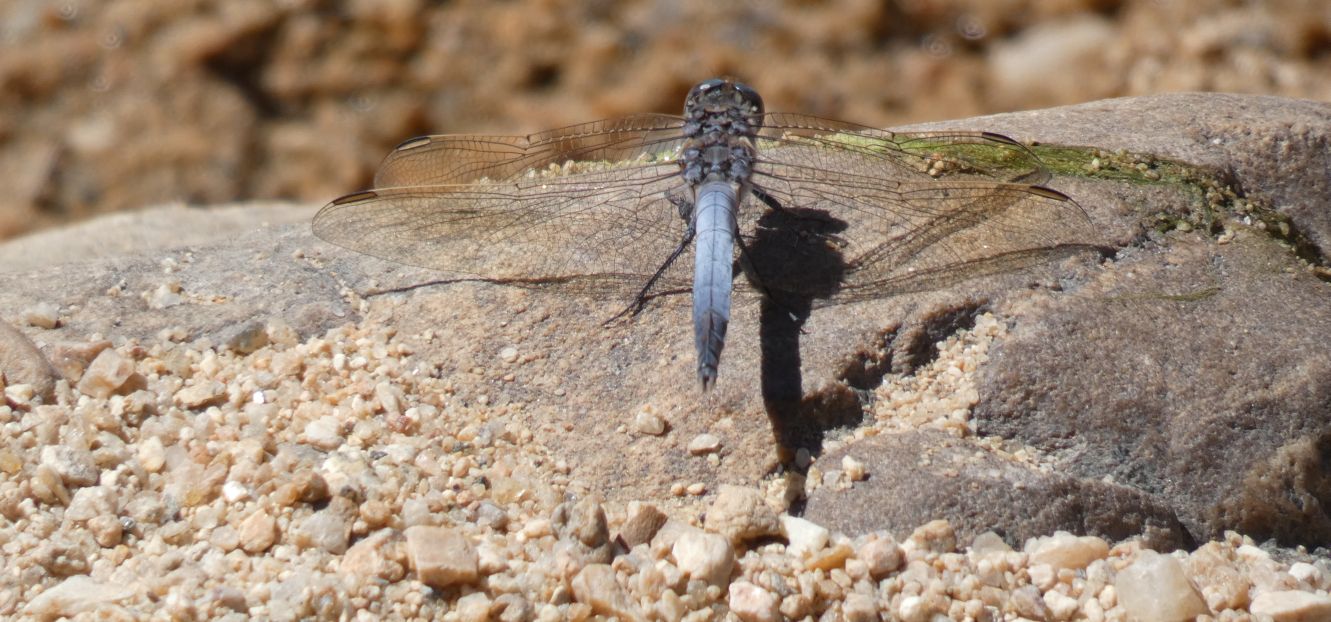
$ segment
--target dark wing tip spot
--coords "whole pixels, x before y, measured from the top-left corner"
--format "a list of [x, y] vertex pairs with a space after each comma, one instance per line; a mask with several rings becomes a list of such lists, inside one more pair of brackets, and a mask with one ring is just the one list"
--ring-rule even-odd
[[329, 204], [340, 206], [348, 205], [378, 198], [380, 193], [368, 190], [345, 195], [335, 199]]
[[406, 140], [398, 145], [393, 151], [403, 151], [418, 148], [430, 144], [433, 139], [429, 136], [422, 136]]
[[1021, 143], [1005, 135], [993, 132], [986, 131], [982, 131], [981, 136], [987, 140], [1000, 143], [1024, 147]]
[[1072, 201], [1071, 197], [1063, 193], [1044, 186], [1029, 186], [1028, 191], [1034, 194], [1055, 200], [1064, 201]]

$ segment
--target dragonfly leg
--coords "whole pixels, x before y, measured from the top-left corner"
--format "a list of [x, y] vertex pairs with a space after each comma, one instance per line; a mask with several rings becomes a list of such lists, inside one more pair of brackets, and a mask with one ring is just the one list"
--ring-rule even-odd
[[634, 301], [603, 324], [608, 324], [624, 316], [635, 316], [642, 310], [648, 299], [648, 293], [664, 273], [677, 259], [693, 240], [696, 231], [694, 222], [689, 219], [689, 223], [679, 244], [660, 266], [635, 297]]
[[755, 185], [750, 187], [751, 193], [763, 203], [773, 210], [793, 219], [801, 221], [827, 221], [826, 217], [803, 214], [797, 214], [784, 206], [773, 196]]

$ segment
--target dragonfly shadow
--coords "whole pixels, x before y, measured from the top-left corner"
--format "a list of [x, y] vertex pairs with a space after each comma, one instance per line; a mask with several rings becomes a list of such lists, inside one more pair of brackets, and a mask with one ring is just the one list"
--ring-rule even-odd
[[845, 260], [836, 243], [838, 234], [846, 229], [847, 223], [822, 210], [787, 207], [779, 210], [769, 210], [757, 221], [754, 233], [741, 256], [741, 266], [752, 284], [763, 293], [759, 320], [761, 393], [779, 451], [792, 456], [797, 449], [805, 448], [816, 455], [821, 447], [826, 430], [856, 423], [862, 415], [858, 400], [814, 395], [804, 396], [800, 344], [804, 325], [818, 301], [831, 298], [839, 291], [846, 271]]

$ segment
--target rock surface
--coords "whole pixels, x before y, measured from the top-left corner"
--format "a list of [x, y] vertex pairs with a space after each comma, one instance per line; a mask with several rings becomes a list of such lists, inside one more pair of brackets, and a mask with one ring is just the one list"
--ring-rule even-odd
[[[1078, 199], [1119, 254], [1104, 264], [1083, 258], [901, 298], [816, 309], [794, 338], [799, 355], [787, 371], [793, 399], [763, 399], [764, 314], [755, 304], [738, 304], [719, 384], [708, 396], [696, 394], [685, 302], [667, 298], [630, 322], [601, 326], [621, 302], [576, 300], [471, 281], [374, 294], [427, 281], [431, 273], [356, 256], [316, 242], [303, 224], [264, 227], [173, 247], [172, 210], [160, 211], [161, 238], [114, 257], [39, 262], [3, 275], [0, 309], [22, 310], [46, 300], [61, 310], [55, 328], [20, 327], [41, 352], [110, 352], [138, 370], [112, 390], [89, 395], [55, 382], [53, 403], [8, 383], [0, 410], [0, 530], [26, 588], [0, 587], [0, 616], [83, 572], [106, 584], [147, 583], [126, 600], [182, 619], [235, 611], [256, 618], [334, 617], [349, 607], [388, 617], [428, 616], [454, 606], [479, 619], [494, 615], [585, 618], [597, 612], [586, 589], [615, 582], [632, 605], [653, 594], [653, 615], [668, 619], [727, 603], [735, 580], [779, 596], [778, 612], [792, 618], [896, 612], [903, 618], [1066, 615], [1070, 599], [1106, 617], [1125, 615], [1130, 596], [1115, 574], [1146, 557], [1134, 535], [1162, 548], [1207, 543], [1181, 566], [1205, 612], [1248, 606], [1236, 593], [1326, 590], [1329, 565], [1315, 554], [1282, 549], [1275, 559], [1229, 528], [1290, 539], [1318, 533], [1327, 507], [1317, 464], [1325, 449], [1315, 411], [1328, 394], [1323, 366], [1327, 288], [1262, 231], [1230, 221], [1230, 231], [1149, 233], [1153, 213], [1178, 213], [1190, 194], [1177, 187], [1071, 175], [1050, 182]], [[802, 517], [782, 516], [785, 542], [740, 543], [697, 527], [723, 484], [737, 483], [787, 504], [807, 493]], [[772, 424], [794, 420], [809, 443], [794, 457], [808, 472], [775, 471]], [[343, 595], [347, 573], [384, 582], [381, 600]], [[1061, 530], [1109, 539], [1104, 555], [1094, 539], [1057, 546], [1027, 539]], [[1220, 96], [1210, 108], [1178, 95], [1197, 119], [1219, 116], [1233, 100]], [[234, 563], [251, 569], [255, 592], [228, 592]], [[1129, 99], [1097, 112], [1125, 128], [1136, 115]], [[418, 582], [476, 593], [421, 602]], [[1081, 111], [1046, 111], [1045, 123], [1067, 135]], [[671, 422], [658, 437], [633, 428], [641, 411]], [[646, 499], [672, 520], [644, 510], [631, 522], [624, 504]], [[1095, 451], [1107, 439], [1129, 450], [1112, 463]], [[725, 441], [695, 456], [688, 443], [703, 434]], [[742, 590], [739, 601], [768, 616], [767, 599]], [[986, 120], [995, 128], [1040, 118], [1030, 113]], [[1139, 332], [1136, 338], [1096, 330], [1110, 320]], [[68, 248], [90, 245], [94, 226], [70, 236]], [[1273, 375], [1261, 379], [1238, 355], [1268, 365]], [[1228, 332], [1212, 324], [1221, 312], [1239, 322]], [[1132, 428], [1109, 427], [1116, 405]], [[589, 568], [577, 599], [569, 580]], [[587, 564], [563, 564], [580, 545]], [[1028, 552], [1005, 550], [991, 529]], [[1266, 419], [1230, 417], [1241, 405]], [[1259, 195], [1263, 180], [1249, 176], [1242, 185]], [[1124, 361], [1110, 346], [1147, 355]], [[1174, 403], [1158, 407], [1165, 379]], [[1171, 326], [1141, 326], [1134, 314]], [[298, 570], [268, 573], [278, 560]], [[604, 503], [563, 505], [596, 495]], [[1223, 500], [1215, 514], [1197, 510]]]
[[[885, 528], [898, 533], [906, 526], [918, 525], [935, 516], [948, 516], [961, 541], [970, 541], [985, 531], [998, 531], [1013, 543], [1060, 530], [1099, 535], [1114, 540], [1142, 534], [1152, 546], [1170, 549], [1190, 544], [1190, 538], [1168, 505], [1133, 488], [1041, 470], [981, 448], [941, 432], [923, 431], [869, 438], [837, 451], [853, 451], [865, 457], [870, 471], [879, 475], [844, 490], [823, 486], [814, 491], [806, 507], [806, 517], [847, 533], [862, 533]], [[835, 451], [827, 457], [834, 462], [840, 456]]]

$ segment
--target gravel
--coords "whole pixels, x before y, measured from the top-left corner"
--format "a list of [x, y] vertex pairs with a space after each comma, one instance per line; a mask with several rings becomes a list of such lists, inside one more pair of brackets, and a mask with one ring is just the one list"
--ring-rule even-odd
[[[706, 513], [682, 512], [666, 498], [614, 505], [570, 490], [572, 468], [501, 407], [469, 406], [456, 401], [392, 329], [348, 325], [302, 342], [271, 338], [251, 352], [169, 340], [101, 346], [82, 378], [58, 381], [52, 405], [33, 393], [8, 392], [0, 411], [0, 577], [0, 615], [53, 619], [59, 616], [314, 619], [563, 620], [597, 615], [665, 620], [821, 618], [930, 620], [939, 615], [958, 620], [1043, 619], [1251, 619], [1256, 612], [1275, 620], [1323, 619], [1331, 607], [1331, 563], [1313, 556], [1284, 562], [1236, 532], [1189, 552], [1158, 554], [1133, 541], [1115, 542], [1060, 533], [1030, 540], [1016, 551], [992, 533], [961, 543], [946, 520], [932, 521], [907, 534], [870, 533], [852, 538], [779, 510], [801, 482], [719, 487]], [[1001, 335], [1002, 325], [982, 316], [973, 330], [944, 344], [943, 355], [912, 378], [890, 378], [887, 398], [907, 407], [905, 418], [922, 425], [965, 431], [966, 374], [956, 374], [984, 355], [980, 342]], [[866, 475], [853, 459], [830, 466], [838, 485], [856, 486]], [[873, 426], [904, 426], [903, 417], [881, 416]], [[914, 383], [923, 395], [908, 396], [901, 387]]]

